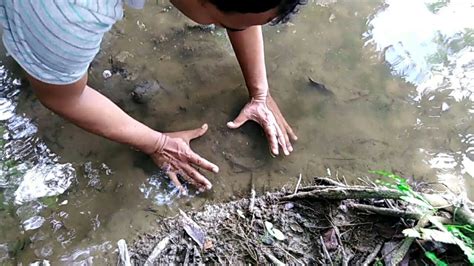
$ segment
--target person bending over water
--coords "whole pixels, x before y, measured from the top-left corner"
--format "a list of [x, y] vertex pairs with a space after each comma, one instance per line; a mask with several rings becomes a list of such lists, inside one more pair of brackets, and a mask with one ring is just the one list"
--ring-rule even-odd
[[[199, 167], [217, 173], [219, 167], [192, 151], [190, 147], [190, 141], [205, 134], [208, 127], [205, 123], [201, 128], [185, 131], [162, 133], [143, 124], [128, 115], [106, 97], [87, 85], [87, 69], [98, 52], [104, 33], [108, 31], [116, 21], [122, 18], [124, 1], [134, 8], [142, 8], [146, 0], [0, 0], [0, 20], [3, 25], [3, 42], [8, 52], [26, 72], [31, 85], [37, 97], [43, 105], [78, 126], [90, 132], [120, 143], [129, 145], [151, 156], [155, 163], [165, 171], [178, 188], [182, 187], [177, 177], [178, 173], [200, 189], [210, 189], [213, 185], [195, 168]], [[280, 22], [285, 20], [296, 10], [297, 6], [303, 4], [303, 0], [171, 0], [172, 4], [189, 18], [200, 24], [213, 24], [226, 28], [230, 40], [243, 74], [249, 94], [249, 100], [235, 119], [226, 125], [232, 129], [238, 128], [248, 120], [253, 120], [262, 126], [268, 140], [271, 153], [277, 156], [281, 151], [287, 156], [293, 151], [292, 142], [298, 138], [283, 116], [269, 91], [264, 60], [264, 46], [261, 26], [270, 22]]]

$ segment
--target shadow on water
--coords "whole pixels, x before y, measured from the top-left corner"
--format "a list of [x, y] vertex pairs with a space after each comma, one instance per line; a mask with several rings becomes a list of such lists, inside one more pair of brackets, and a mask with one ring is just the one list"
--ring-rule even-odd
[[[0, 74], [0, 128], [2, 132], [0, 170], [0, 263], [17, 262], [29, 263], [43, 259], [62, 264], [95, 262], [100, 264], [113, 263], [115, 244], [119, 238], [129, 238], [153, 225], [156, 219], [175, 214], [177, 208], [198, 208], [209, 202], [227, 200], [247, 194], [253, 185], [259, 193], [295, 183], [299, 172], [309, 181], [311, 176], [328, 176], [354, 182], [372, 169], [392, 170], [418, 182], [445, 182], [454, 190], [464, 189], [472, 194], [474, 170], [473, 87], [474, 73], [473, 28], [463, 16], [472, 13], [472, 7], [463, 5], [466, 1], [343, 1], [311, 1], [291, 24], [265, 28], [267, 66], [271, 90], [286, 117], [300, 135], [295, 153], [286, 158], [271, 158], [262, 130], [251, 122], [233, 132], [225, 127], [226, 122], [236, 116], [247, 99], [246, 90], [231, 48], [223, 31], [212, 27], [196, 27], [166, 3], [150, 1], [144, 11], [127, 10], [125, 19], [116, 25], [104, 41], [102, 51], [90, 68], [90, 84], [109, 97], [129, 114], [163, 132], [197, 127], [206, 122], [210, 125], [209, 133], [192, 144], [195, 150], [221, 167], [221, 174], [208, 176], [214, 184], [213, 191], [200, 194], [193, 191], [189, 197], [182, 197], [145, 155], [77, 129], [41, 106], [21, 80], [22, 74], [9, 58], [4, 58]], [[113, 76], [104, 80], [102, 73], [109, 69]]]

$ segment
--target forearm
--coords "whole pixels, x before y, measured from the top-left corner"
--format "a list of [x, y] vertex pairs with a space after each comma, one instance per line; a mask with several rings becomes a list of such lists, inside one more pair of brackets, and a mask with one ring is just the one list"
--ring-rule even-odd
[[266, 73], [264, 53], [264, 44], [261, 26], [253, 26], [245, 30], [234, 32], [228, 30], [228, 35], [232, 45], [241, 69], [248, 89], [251, 97], [259, 99], [265, 99], [268, 94], [268, 83]]
[[78, 126], [90, 132], [107, 138], [111, 140], [131, 146], [146, 153], [150, 153], [154, 151], [154, 146], [158, 133], [147, 126], [132, 118], [106, 97], [95, 90], [87, 86], [81, 96], [73, 101], [68, 107], [57, 110], [62, 116], [74, 123]]
[[[50, 109], [76, 125], [90, 132], [104, 137], [117, 142], [129, 145], [139, 150], [149, 154], [155, 151], [157, 142], [162, 135], [131, 117], [124, 112], [116, 105], [106, 97], [83, 83], [84, 89], [77, 92], [61, 95], [48, 94], [43, 88], [44, 84], [33, 84], [41, 102]], [[62, 88], [52, 88], [58, 90]]]

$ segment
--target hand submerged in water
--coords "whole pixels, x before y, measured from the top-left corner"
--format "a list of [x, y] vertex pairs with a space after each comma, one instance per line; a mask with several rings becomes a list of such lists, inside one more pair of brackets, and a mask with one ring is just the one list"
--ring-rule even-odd
[[199, 137], [205, 134], [208, 128], [208, 124], [204, 124], [201, 128], [191, 130], [168, 133], [159, 133], [156, 143], [154, 152], [150, 155], [156, 164], [162, 168], [170, 178], [175, 185], [182, 191], [185, 191], [178, 178], [178, 174], [184, 178], [185, 180], [201, 189], [212, 189], [212, 184], [194, 167], [199, 167], [212, 172], [217, 173], [219, 170], [218, 166], [205, 159], [193, 151], [190, 146], [190, 141]]
[[265, 96], [267, 97], [252, 98], [244, 107], [238, 116], [232, 121], [227, 123], [227, 127], [234, 129], [238, 128], [246, 122], [250, 120], [254, 121], [261, 125], [268, 140], [271, 152], [275, 155], [278, 155], [280, 146], [285, 155], [289, 155], [293, 150], [291, 141], [296, 141], [297, 137], [283, 116], [276, 103], [270, 95]]

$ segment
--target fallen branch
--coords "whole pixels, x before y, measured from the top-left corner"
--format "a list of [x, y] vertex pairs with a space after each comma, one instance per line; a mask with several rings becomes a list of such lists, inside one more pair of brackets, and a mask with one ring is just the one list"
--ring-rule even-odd
[[321, 235], [319, 236], [321, 244], [323, 251], [324, 256], [326, 259], [326, 260], [330, 262], [329, 265], [333, 265], [333, 263], [330, 255], [324, 242], [324, 240], [322, 236]]
[[284, 200], [307, 199], [321, 199], [334, 200], [357, 199], [399, 199], [403, 194], [396, 190], [384, 188], [356, 187], [349, 187], [327, 186], [316, 186], [313, 190], [309, 191], [302, 192], [292, 195], [283, 196], [281, 199]]
[[161, 253], [166, 247], [169, 244], [170, 240], [170, 236], [166, 237], [157, 244], [150, 255], [147, 259], [144, 265], [147, 266], [155, 265], [154, 264], [155, 261]]
[[381, 249], [383, 245], [382, 241], [381, 243], [377, 244], [374, 249], [364, 261], [362, 264], [362, 266], [368, 266], [374, 261]]
[[347, 206], [350, 208], [355, 209], [361, 211], [365, 211], [386, 216], [395, 217], [399, 217], [409, 219], [418, 219], [422, 217], [422, 215], [418, 213], [414, 212], [410, 212], [405, 210], [394, 209], [388, 208], [378, 207], [370, 205], [361, 204], [353, 203], [349, 203]]
[[[299, 189], [299, 193], [283, 196], [280, 199], [285, 201], [306, 199], [321, 200], [335, 200], [358, 199], [397, 199], [401, 200], [405, 194], [397, 190], [380, 187], [354, 186], [344, 186], [346, 185], [336, 186], [333, 185], [329, 186], [318, 185]], [[442, 195], [438, 194], [421, 194], [434, 208], [443, 209], [453, 214], [453, 221], [464, 223], [474, 226], [474, 213], [465, 205], [458, 207], [453, 206], [454, 199], [448, 199]], [[392, 211], [388, 209], [385, 211], [379, 209], [378, 211], [383, 213], [385, 215], [406, 217], [408, 218], [419, 219], [420, 214], [411, 213], [402, 211], [398, 212], [396, 210]]]
[[255, 206], [255, 202], [256, 192], [254, 188], [252, 186], [251, 192], [251, 196], [249, 205], [249, 209], [248, 207], [250, 213], [254, 213], [253, 212]]
[[296, 194], [297, 193], [301, 182], [302, 176], [302, 175], [300, 172], [298, 179], [295, 189], [293, 194]]
[[278, 266], [285, 266], [285, 263], [284, 263], [279, 260], [274, 256], [267, 251], [264, 251], [264, 255], [274, 264]]

